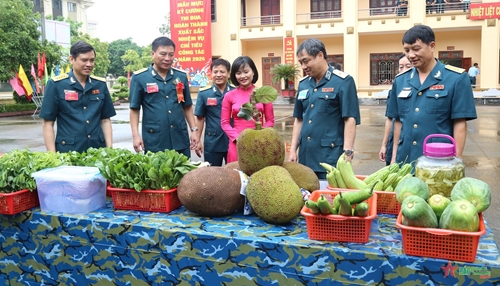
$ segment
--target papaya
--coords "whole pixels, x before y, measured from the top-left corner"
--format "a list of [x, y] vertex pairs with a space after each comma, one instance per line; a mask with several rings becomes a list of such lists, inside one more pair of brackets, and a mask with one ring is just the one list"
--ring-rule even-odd
[[468, 177], [464, 177], [457, 182], [453, 188], [451, 192], [451, 197], [452, 201], [460, 199], [464, 199], [468, 201], [473, 204], [478, 214], [484, 211], [490, 206], [491, 202], [491, 191], [489, 185], [483, 181], [473, 178]]
[[440, 219], [439, 226], [440, 228], [458, 231], [473, 232], [477, 232], [479, 228], [479, 216], [474, 205], [467, 200], [463, 199], [459, 199], [451, 202], [446, 208], [442, 214]]
[[401, 180], [397, 186], [395, 190], [396, 195], [396, 199], [401, 205], [404, 200], [408, 197], [412, 195], [416, 195], [420, 197], [424, 200], [428, 200], [430, 193], [429, 189], [425, 182], [419, 178], [415, 177], [408, 177]]
[[438, 219], [438, 221], [443, 212], [449, 204], [451, 201], [447, 198], [439, 194], [435, 194], [429, 198], [428, 203], [435, 213]]
[[406, 198], [403, 202], [401, 207], [401, 211], [405, 219], [402, 221], [408, 226], [420, 227], [431, 228], [438, 228], [438, 223], [437, 216], [427, 202], [422, 198], [416, 195], [411, 195]]

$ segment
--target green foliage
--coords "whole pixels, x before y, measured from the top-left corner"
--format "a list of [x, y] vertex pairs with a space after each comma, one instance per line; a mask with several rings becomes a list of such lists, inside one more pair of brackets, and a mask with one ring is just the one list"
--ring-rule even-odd
[[41, 48], [40, 57], [44, 51], [46, 55], [47, 70], [49, 71], [55, 68], [56, 65], [62, 66], [66, 66], [68, 64], [68, 60], [69, 50], [62, 47], [54, 42], [50, 42], [46, 40], [41, 43]]
[[158, 29], [161, 34], [166, 36], [169, 37], [170, 37], [170, 30], [171, 32], [170, 25], [170, 12], [169, 14], [164, 15], [165, 23], [161, 24], [161, 25]]
[[141, 48], [137, 44], [133, 42], [131, 38], [123, 39], [116, 40], [110, 43], [108, 49], [108, 57], [111, 62], [108, 69], [108, 73], [117, 76], [126, 76], [126, 71], [123, 70], [125, 65], [121, 58], [128, 50], [135, 50], [138, 54], [142, 52]]
[[256, 129], [260, 129], [262, 113], [257, 109], [256, 104], [259, 103], [270, 103], [276, 100], [278, 96], [278, 93], [276, 89], [270, 86], [263, 86], [253, 90], [250, 96], [250, 102], [243, 104], [240, 108], [240, 110], [237, 115], [238, 117], [243, 118], [247, 120], [253, 119], [256, 123]]
[[[108, 52], [109, 44], [105, 42], [101, 42], [98, 38], [92, 38], [87, 34], [75, 38], [75, 41], [79, 40], [83, 40], [93, 46], [96, 52], [95, 66], [94, 67], [93, 74], [98, 76], [105, 77], [109, 68], [110, 64], [110, 60], [108, 56]], [[73, 43], [73, 38], [72, 41]]]
[[113, 93], [113, 96], [117, 97], [118, 99], [122, 100], [129, 97], [128, 82], [127, 78], [121, 76], [117, 78], [116, 83], [120, 84], [118, 85], [113, 86], [113, 89], [118, 90]]
[[37, 54], [40, 49], [40, 44], [39, 40], [40, 34], [38, 27], [40, 20], [40, 13], [32, 13], [33, 5], [33, 1], [25, 0], [0, 0], [0, 82], [7, 82], [15, 73], [21, 63], [28, 75], [31, 63], [36, 62]]
[[152, 45], [147, 45], [149, 46], [143, 47], [141, 57], [142, 67], [148, 67], [152, 62], [152, 58], [151, 53], [152, 49]]
[[272, 76], [272, 80], [274, 84], [280, 84], [284, 81], [285, 85], [285, 89], [288, 89], [288, 81], [290, 81], [294, 82], [296, 78], [300, 76], [300, 72], [301, 72], [298, 66], [293, 64], [276, 64], [275, 66], [270, 69], [270, 73]]
[[[36, 108], [35, 104], [31, 102], [26, 103], [6, 104], [5, 105], [1, 104], [0, 105], [0, 113], [14, 112], [27, 111], [34, 111]], [[26, 97], [24, 96], [23, 96], [26, 100], [27, 101]]]
[[141, 69], [143, 66], [142, 62], [139, 55], [135, 50], [130, 49], [125, 52], [125, 53], [121, 58], [125, 66], [123, 68], [125, 72], [129, 72], [128, 71], [132, 72]]
[[19, 96], [17, 92], [15, 91], [13, 91], [13, 97], [14, 101], [18, 104], [32, 104], [33, 102], [28, 100], [28, 99], [25, 95]]
[[128, 85], [128, 79], [123, 76], [121, 76], [116, 79], [116, 83], [120, 84], [120, 86], [123, 86], [121, 87]]

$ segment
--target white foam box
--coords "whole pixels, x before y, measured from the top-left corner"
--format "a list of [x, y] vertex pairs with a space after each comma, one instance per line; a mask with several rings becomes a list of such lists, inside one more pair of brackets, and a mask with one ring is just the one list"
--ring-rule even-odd
[[94, 167], [68, 166], [62, 166], [54, 168], [49, 168], [31, 174], [35, 178], [40, 204], [41, 211], [76, 214], [84, 214], [96, 210], [105, 206], [106, 200], [106, 181], [100, 173], [98, 168]]

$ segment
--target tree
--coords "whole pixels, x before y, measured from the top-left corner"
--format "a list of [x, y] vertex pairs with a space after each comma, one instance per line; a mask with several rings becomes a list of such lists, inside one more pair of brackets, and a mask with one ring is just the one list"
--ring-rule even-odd
[[0, 82], [6, 82], [15, 74], [21, 63], [25, 70], [28, 70], [27, 74], [29, 74], [29, 69], [32, 63], [36, 63], [37, 55], [40, 50], [40, 33], [38, 29], [40, 22], [40, 13], [32, 13], [33, 5], [33, 1], [27, 0], [0, 0]]
[[136, 51], [131, 49], [132, 50], [127, 50], [126, 52], [121, 58], [125, 65], [123, 69], [124, 69], [125, 72], [131, 71], [132, 72], [141, 69], [143, 66], [141, 59]]
[[56, 65], [63, 66], [68, 65], [68, 59], [69, 51], [61, 46], [54, 42], [50, 42], [46, 40], [42, 41], [40, 56], [44, 52], [46, 53], [46, 57], [47, 69], [49, 71], [53, 69]]
[[164, 17], [166, 23], [163, 23], [158, 29], [161, 34], [167, 36], [167, 37], [171, 37], [170, 28], [170, 12], [168, 15], [167, 13]]
[[94, 47], [96, 54], [95, 64], [94, 67], [93, 74], [98, 76], [105, 77], [109, 68], [110, 64], [110, 60], [108, 56], [108, 43], [102, 42], [97, 38], [92, 38], [87, 34], [75, 38], [75, 42], [79, 40], [82, 40], [88, 43]]
[[133, 42], [131, 38], [121, 39], [113, 41], [109, 44], [108, 53], [109, 60], [111, 61], [108, 71], [109, 74], [113, 74], [115, 76], [121, 76], [119, 75], [126, 76], [124, 69], [125, 64], [124, 64], [121, 58], [127, 50], [135, 50], [139, 55], [141, 52], [141, 48], [137, 44]]
[[142, 67], [148, 67], [152, 62], [151, 49], [152, 51], [152, 45], [148, 45], [148, 46], [142, 48], [142, 52], [141, 57]]

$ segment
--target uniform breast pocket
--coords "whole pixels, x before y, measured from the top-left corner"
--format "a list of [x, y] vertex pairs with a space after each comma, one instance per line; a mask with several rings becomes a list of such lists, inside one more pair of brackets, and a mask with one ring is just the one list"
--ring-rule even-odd
[[163, 97], [161, 93], [159, 91], [157, 92], [150, 92], [149, 94], [146, 88], [144, 90], [144, 101], [151, 104], [160, 102]]
[[62, 94], [61, 96], [60, 94], [60, 107], [62, 112], [68, 114], [73, 114], [77, 113], [83, 109], [81, 100], [66, 100], [65, 95], [66, 94]]
[[398, 102], [398, 113], [401, 114], [408, 114], [410, 110], [411, 106], [411, 94], [407, 97], [402, 97], [404, 98], [398, 97], [397, 104]]
[[448, 112], [450, 108], [450, 102], [448, 94], [448, 91], [443, 90], [441, 91], [428, 91], [426, 94], [427, 99], [426, 104], [426, 111], [431, 114], [444, 113]]
[[318, 104], [319, 112], [324, 113], [331, 113], [338, 109], [339, 107], [339, 102], [338, 97], [336, 93], [331, 93], [333, 94], [322, 94], [318, 99]]
[[101, 107], [102, 107], [104, 99], [104, 95], [100, 94], [95, 94], [97, 95], [90, 95], [89, 98], [89, 106], [90, 110], [92, 113], [96, 113], [99, 112]]

